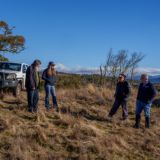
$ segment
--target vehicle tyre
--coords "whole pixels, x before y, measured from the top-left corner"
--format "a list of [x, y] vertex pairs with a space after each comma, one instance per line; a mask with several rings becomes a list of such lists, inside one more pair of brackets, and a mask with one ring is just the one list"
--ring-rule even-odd
[[15, 97], [19, 97], [21, 93], [22, 87], [20, 83], [18, 83], [16, 88], [14, 89], [13, 94]]

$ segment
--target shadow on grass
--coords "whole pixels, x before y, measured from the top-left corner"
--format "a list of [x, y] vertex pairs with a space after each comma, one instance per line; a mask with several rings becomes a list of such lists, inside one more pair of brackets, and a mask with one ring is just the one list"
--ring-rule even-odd
[[103, 121], [101, 122], [106, 121], [108, 120], [103, 117], [98, 116], [100, 115], [93, 115], [89, 113], [84, 109], [82, 109], [78, 112], [71, 111], [71, 110], [65, 107], [62, 107], [61, 109], [61, 113], [65, 114], [69, 114], [75, 117], [76, 118], [84, 117], [85, 118], [89, 120], [95, 121], [93, 120], [98, 121]]

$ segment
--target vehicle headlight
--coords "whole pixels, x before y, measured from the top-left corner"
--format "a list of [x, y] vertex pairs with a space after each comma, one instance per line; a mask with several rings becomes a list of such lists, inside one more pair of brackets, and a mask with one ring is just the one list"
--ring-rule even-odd
[[16, 79], [16, 74], [12, 73], [10, 75], [9, 73], [6, 77], [7, 80], [12, 80]]

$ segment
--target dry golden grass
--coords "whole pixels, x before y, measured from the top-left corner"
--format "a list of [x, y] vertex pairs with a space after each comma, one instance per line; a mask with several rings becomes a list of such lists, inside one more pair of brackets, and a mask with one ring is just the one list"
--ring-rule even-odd
[[77, 90], [65, 89], [59, 89], [57, 93], [59, 104], [62, 111], [58, 114], [54, 110], [47, 112], [44, 107], [44, 93], [40, 93], [39, 110], [38, 114], [31, 114], [26, 111], [26, 95], [24, 91], [22, 97], [18, 100], [10, 96], [5, 96], [4, 100], [0, 102], [0, 159], [5, 160], [95, 160], [93, 159], [102, 160], [158, 160], [160, 156], [160, 142], [159, 144], [160, 136], [160, 112], [158, 108], [152, 108], [152, 114], [151, 129], [144, 129], [144, 118], [142, 118], [142, 127], [138, 130], [131, 127], [134, 123], [134, 117], [136, 90], [134, 88], [129, 103], [129, 119], [126, 121], [121, 121], [121, 109], [119, 109], [112, 121], [107, 121], [106, 116], [113, 103], [114, 88], [107, 88], [103, 87], [99, 88], [90, 84]]

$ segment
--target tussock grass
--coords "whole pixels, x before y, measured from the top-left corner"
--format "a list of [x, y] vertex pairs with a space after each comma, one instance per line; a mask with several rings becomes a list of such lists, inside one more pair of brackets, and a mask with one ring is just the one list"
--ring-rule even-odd
[[88, 84], [78, 89], [58, 89], [57, 93], [59, 105], [61, 110], [61, 113], [56, 113], [54, 110], [46, 111], [44, 105], [44, 92], [41, 92], [39, 106], [39, 112], [32, 114], [26, 111], [27, 107], [25, 91], [19, 100], [16, 99], [10, 96], [6, 96], [0, 104], [0, 159], [5, 160], [59, 160], [92, 160], [96, 159], [101, 160], [139, 160], [143, 159], [150, 160], [157, 160], [160, 156], [160, 146], [159, 142], [160, 136], [160, 123], [159, 125], [160, 117], [160, 112], [158, 108], [154, 107], [152, 109], [151, 129], [144, 129], [144, 119], [142, 116], [141, 128], [137, 130], [132, 128], [134, 122], [135, 100], [137, 89], [133, 88], [132, 95], [129, 102], [129, 119], [126, 121], [121, 121], [121, 109], [119, 109], [112, 121], [107, 121], [106, 116], [111, 107], [113, 102], [114, 88], [102, 87], [98, 87], [92, 84]]

